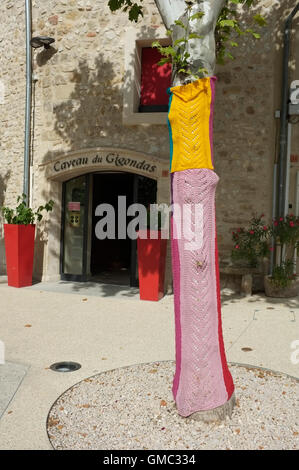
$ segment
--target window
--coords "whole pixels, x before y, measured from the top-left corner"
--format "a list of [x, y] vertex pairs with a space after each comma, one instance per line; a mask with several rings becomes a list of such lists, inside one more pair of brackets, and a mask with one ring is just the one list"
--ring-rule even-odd
[[143, 47], [141, 53], [141, 87], [139, 112], [168, 112], [168, 107], [169, 95], [166, 93], [171, 84], [171, 65], [167, 63], [161, 66], [157, 65], [161, 58], [161, 54], [157, 49], [150, 47]]
[[169, 45], [170, 41], [169, 38], [162, 38], [166, 30], [162, 27], [150, 32], [153, 33], [145, 38], [140, 38], [140, 34], [135, 28], [131, 28], [126, 32], [125, 47], [125, 77], [123, 93], [123, 125], [161, 124], [167, 125], [168, 100], [167, 89], [170, 85], [171, 75], [171, 70], [168, 63], [161, 67], [157, 66], [160, 56], [159, 52], [151, 47], [152, 41], [159, 40], [162, 45]]

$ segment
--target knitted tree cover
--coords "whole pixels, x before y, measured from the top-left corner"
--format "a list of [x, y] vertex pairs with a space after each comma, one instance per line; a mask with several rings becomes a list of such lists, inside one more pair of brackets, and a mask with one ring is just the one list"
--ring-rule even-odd
[[179, 413], [184, 417], [199, 411], [210, 410], [225, 404], [231, 397], [234, 391], [234, 384], [227, 365], [222, 334], [219, 276], [215, 210], [215, 191], [219, 178], [213, 170], [213, 114], [215, 77], [208, 77], [183, 86], [177, 86], [170, 89], [170, 103], [168, 119], [171, 149], [171, 189], [173, 208], [171, 223], [172, 262], [174, 286], [176, 343], [176, 370], [173, 383], [173, 393]]

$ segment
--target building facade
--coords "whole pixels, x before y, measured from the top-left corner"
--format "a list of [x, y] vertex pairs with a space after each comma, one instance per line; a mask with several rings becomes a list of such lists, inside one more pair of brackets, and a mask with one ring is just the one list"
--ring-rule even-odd
[[[123, 240], [115, 244], [96, 240], [94, 234], [96, 221], [95, 208], [101, 202], [114, 204], [118, 195], [125, 195], [130, 202], [169, 203], [169, 141], [167, 125], [167, 113], [164, 109], [139, 112], [142, 69], [142, 52], [155, 38], [167, 43], [167, 36], [154, 0], [144, 0], [145, 10], [143, 20], [136, 25], [129, 22], [126, 13], [111, 13], [105, 0], [49, 0], [45, 2], [32, 0], [32, 36], [50, 36], [56, 40], [49, 49], [32, 50], [32, 104], [30, 158], [30, 195], [32, 208], [50, 199], [55, 201], [54, 211], [37, 227], [34, 278], [45, 280], [96, 278], [113, 271], [118, 272], [119, 278], [133, 285], [136, 280], [136, 244]], [[216, 203], [219, 252], [221, 264], [229, 261], [232, 248], [231, 234], [234, 229], [247, 224], [252, 215], [263, 213], [270, 222], [273, 208], [273, 170], [278, 157], [279, 120], [274, 113], [280, 109], [282, 64], [282, 38], [285, 18], [297, 2], [291, 1], [264, 0], [257, 3], [257, 12], [265, 16], [268, 25], [260, 31], [261, 39], [257, 41], [246, 35], [239, 40], [239, 47], [233, 50], [236, 59], [216, 68], [217, 78], [214, 123], [214, 146], [215, 170], [220, 178], [217, 190]], [[2, 86], [0, 105], [0, 203], [13, 207], [23, 188], [25, 77], [25, 14], [23, 1], [4, 0], [0, 5], [1, 21], [1, 59], [0, 78]], [[291, 138], [289, 204], [291, 213], [298, 209], [299, 131], [294, 121]], [[298, 79], [298, 19], [298, 15], [295, 19], [291, 43], [290, 82]], [[5, 273], [3, 231], [1, 226], [0, 253], [0, 272]], [[171, 289], [171, 263], [168, 249], [166, 289]], [[248, 15], [243, 13], [244, 23], [249, 21]]]

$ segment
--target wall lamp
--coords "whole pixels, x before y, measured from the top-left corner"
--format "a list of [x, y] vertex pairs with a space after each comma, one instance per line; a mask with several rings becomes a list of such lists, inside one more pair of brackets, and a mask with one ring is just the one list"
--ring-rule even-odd
[[31, 46], [34, 48], [39, 48], [43, 46], [44, 46], [45, 49], [49, 49], [51, 44], [56, 40], [50, 37], [40, 36], [36, 36], [38, 37], [33, 37], [30, 41]]

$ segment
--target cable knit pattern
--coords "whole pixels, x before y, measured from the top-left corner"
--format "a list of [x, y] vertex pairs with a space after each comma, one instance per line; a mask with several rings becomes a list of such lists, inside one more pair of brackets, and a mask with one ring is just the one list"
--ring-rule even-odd
[[[227, 366], [222, 335], [218, 258], [215, 216], [215, 191], [219, 178], [213, 170], [212, 159], [212, 125], [214, 90], [209, 79], [203, 79], [184, 87], [172, 87], [171, 104], [169, 113], [171, 128], [170, 136], [172, 139], [173, 149], [171, 190], [174, 207], [172, 215], [172, 258], [174, 289], [176, 336], [176, 370], [173, 383], [173, 393], [179, 413], [183, 416], [188, 416], [198, 411], [210, 410], [225, 404], [230, 398], [234, 390], [233, 380]], [[179, 105], [173, 90], [179, 88], [180, 100]], [[196, 241], [190, 244], [192, 236]], [[196, 110], [196, 102], [200, 109]]]
[[213, 169], [211, 145], [212, 136], [211, 133], [210, 122], [214, 101], [213, 89], [215, 77], [198, 80], [187, 85], [174, 87], [170, 88], [171, 100], [171, 105], [168, 117], [169, 124], [171, 129], [173, 148], [171, 162], [171, 172], [180, 171], [193, 168], [206, 168]]

